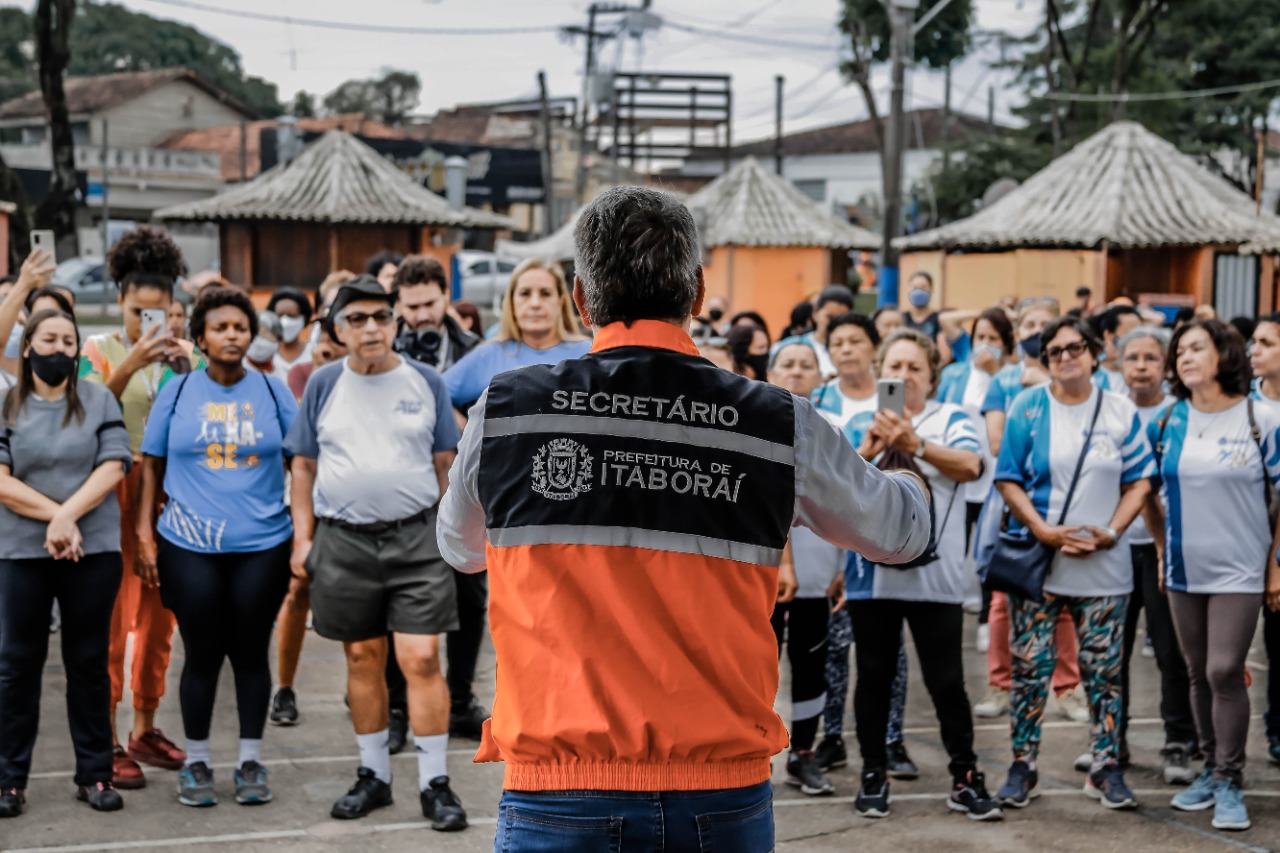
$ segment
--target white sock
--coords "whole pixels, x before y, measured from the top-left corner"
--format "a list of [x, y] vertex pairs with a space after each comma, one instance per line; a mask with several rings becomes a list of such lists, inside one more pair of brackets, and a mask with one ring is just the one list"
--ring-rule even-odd
[[263, 739], [249, 739], [241, 738], [239, 742], [239, 755], [238, 766], [242, 766], [247, 762], [251, 761], [260, 763], [261, 758]]
[[186, 757], [184, 761], [184, 767], [186, 767], [202, 762], [211, 767], [210, 746], [210, 739], [199, 740], [187, 739], [185, 742], [185, 747]]
[[388, 745], [388, 729], [384, 729], [370, 734], [357, 734], [357, 739], [361, 765], [374, 770], [377, 778], [385, 783], [390, 784], [392, 780], [390, 756]]
[[448, 744], [448, 734], [415, 736], [415, 742], [419, 772], [419, 786], [421, 791], [427, 790], [431, 780], [441, 776], [447, 775], [446, 756]]

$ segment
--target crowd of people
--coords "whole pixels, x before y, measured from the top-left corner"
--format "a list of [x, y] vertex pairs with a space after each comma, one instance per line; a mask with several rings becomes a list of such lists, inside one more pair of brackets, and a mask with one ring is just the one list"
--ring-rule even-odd
[[[1055, 299], [1004, 300], [984, 310], [938, 310], [931, 277], [911, 277], [903, 305], [859, 314], [853, 289], [833, 284], [796, 306], [779, 335], [761, 315], [705, 293], [689, 214], [668, 195], [634, 188], [606, 193], [579, 218], [576, 278], [537, 258], [517, 266], [491, 328], [473, 304], [452, 300], [448, 272], [434, 256], [378, 253], [361, 273], [337, 270], [310, 292], [282, 286], [257, 303], [243, 287], [210, 276], [187, 311], [174, 294], [184, 263], [171, 238], [144, 226], [122, 237], [107, 257], [123, 317], [120, 330], [81, 339], [71, 292], [52, 284], [53, 258], [37, 249], [0, 289], [0, 420], [0, 818], [23, 813], [52, 617], [60, 627], [78, 797], [100, 812], [124, 807], [119, 790], [146, 786], [145, 766], [177, 771], [178, 802], [200, 808], [218, 804], [210, 744], [217, 680], [225, 660], [233, 670], [240, 744], [232, 782], [236, 803], [259, 806], [273, 797], [262, 755], [267, 723], [292, 727], [306, 719], [295, 681], [307, 629], [342, 643], [359, 764], [354, 785], [330, 810], [335, 819], [357, 819], [393, 802], [390, 756], [413, 744], [422, 814], [437, 831], [463, 830], [468, 818], [446, 769], [449, 737], [481, 739], [479, 759], [507, 761], [499, 832], [536, 833], [539, 813], [584, 822], [583, 799], [547, 800], [546, 791], [720, 792], [704, 805], [674, 796], [671, 807], [751, 813], [744, 851], [764, 838], [768, 756], [788, 746], [784, 782], [813, 797], [836, 791], [828, 772], [848, 764], [844, 711], [851, 690], [861, 776], [854, 809], [868, 819], [890, 815], [890, 781], [919, 777], [903, 739], [910, 634], [950, 764], [948, 808], [987, 822], [1036, 798], [1042, 721], [1049, 707], [1089, 726], [1082, 790], [1111, 810], [1138, 805], [1127, 782], [1131, 657], [1149, 646], [1160, 671], [1161, 760], [1175, 809], [1211, 809], [1218, 830], [1250, 827], [1242, 792], [1249, 710], [1246, 657], [1261, 616], [1267, 654], [1280, 655], [1280, 569], [1274, 495], [1280, 484], [1280, 315], [1223, 322], [1204, 309], [1170, 318], [1124, 299], [1096, 306], [1087, 288], [1065, 312]], [[1009, 715], [1010, 765], [993, 793], [974, 753], [974, 718]], [[181, 745], [156, 727], [176, 626], [185, 652], [180, 682]], [[988, 694], [970, 704], [962, 660], [967, 609], [978, 613], [977, 645], [987, 656]], [[473, 682], [489, 622], [502, 669], [491, 721]], [[1267, 748], [1280, 763], [1280, 678], [1268, 675]], [[790, 667], [790, 725], [785, 732], [771, 709], [782, 655]], [[133, 722], [124, 738], [117, 725], [129, 639]], [[656, 680], [685, 698], [629, 682], [661, 659]], [[726, 579], [721, 562], [760, 570]], [[589, 452], [585, 435], [611, 439]]]

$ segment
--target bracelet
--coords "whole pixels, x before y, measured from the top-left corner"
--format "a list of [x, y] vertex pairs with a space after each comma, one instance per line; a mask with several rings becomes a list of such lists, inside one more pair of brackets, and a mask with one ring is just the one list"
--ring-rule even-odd
[[1119, 544], [1119, 536], [1113, 528], [1107, 527], [1098, 528], [1108, 534], [1113, 542], [1113, 543]]
[[927, 447], [927, 441], [921, 439], [918, 447], [913, 455], [918, 459], [924, 460]]

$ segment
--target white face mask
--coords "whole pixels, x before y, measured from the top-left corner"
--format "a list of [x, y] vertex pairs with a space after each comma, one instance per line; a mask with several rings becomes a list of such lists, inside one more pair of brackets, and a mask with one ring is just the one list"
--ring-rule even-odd
[[25, 330], [24, 324], [20, 323], [15, 323], [11, 331], [5, 347], [4, 354], [5, 358], [16, 360], [20, 357], [21, 351], [21, 340]]
[[249, 360], [258, 364], [265, 364], [271, 361], [278, 351], [278, 343], [259, 336], [255, 337], [247, 349], [246, 355]]
[[292, 344], [297, 340], [305, 324], [304, 318], [299, 317], [281, 316], [280, 321], [282, 329], [282, 335], [284, 342]]

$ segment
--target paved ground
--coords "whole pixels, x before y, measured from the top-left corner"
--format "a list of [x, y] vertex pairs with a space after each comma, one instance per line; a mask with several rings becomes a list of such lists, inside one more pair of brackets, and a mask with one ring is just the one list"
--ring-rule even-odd
[[[342, 702], [344, 673], [339, 647], [309, 634], [298, 687], [304, 723], [294, 729], [268, 729], [266, 754], [277, 801], [255, 810], [237, 806], [230, 797], [230, 769], [236, 750], [233, 697], [229, 671], [224, 671], [212, 749], [225, 802], [208, 811], [183, 808], [174, 801], [175, 772], [149, 771], [149, 788], [127, 794], [124, 812], [99, 816], [73, 800], [71, 747], [62, 704], [62, 668], [51, 662], [44, 681], [42, 736], [37, 746], [28, 814], [0, 824], [0, 850], [22, 851], [174, 850], [189, 846], [252, 853], [295, 851], [490, 851], [501, 775], [499, 765], [470, 765], [473, 744], [455, 741], [450, 762], [456, 787], [468, 807], [473, 828], [459, 835], [440, 835], [426, 829], [417, 808], [415, 763], [411, 755], [395, 758], [397, 804], [361, 822], [343, 823], [327, 819], [329, 805], [354, 780], [355, 744]], [[861, 820], [852, 812], [856, 767], [836, 772], [837, 797], [806, 799], [781, 785], [781, 769], [775, 764], [778, 851], [926, 851], [932, 848], [979, 853], [1043, 851], [1125, 851], [1280, 851], [1280, 769], [1267, 764], [1260, 717], [1255, 715], [1247, 774], [1254, 829], [1228, 836], [1211, 830], [1209, 813], [1185, 815], [1167, 808], [1173, 790], [1158, 779], [1161, 730], [1155, 716], [1158, 686], [1154, 660], [1135, 658], [1136, 718], [1130, 738], [1136, 764], [1128, 777], [1144, 805], [1137, 813], [1108, 813], [1079, 793], [1080, 778], [1070, 763], [1085, 746], [1086, 726], [1055, 718], [1048, 725], [1041, 765], [1043, 797], [1027, 810], [1011, 814], [1003, 824], [977, 824], [948, 812], [942, 800], [946, 787], [945, 758], [939, 747], [929, 700], [914, 668], [908, 713], [908, 745], [923, 772], [920, 781], [893, 784], [893, 817], [880, 821]], [[991, 777], [1003, 777], [1008, 747], [1007, 720], [982, 721], [978, 734], [979, 753]], [[161, 710], [160, 725], [177, 739], [182, 730], [175, 697], [182, 650], [178, 645], [170, 675], [170, 693]], [[969, 632], [965, 637], [970, 696], [981, 696], [984, 669]], [[1253, 657], [1255, 713], [1261, 713], [1265, 655]], [[485, 699], [492, 695], [493, 656], [486, 650], [479, 677]], [[51, 661], [57, 662], [57, 637], [51, 645]], [[786, 717], [785, 699], [778, 709]]]

